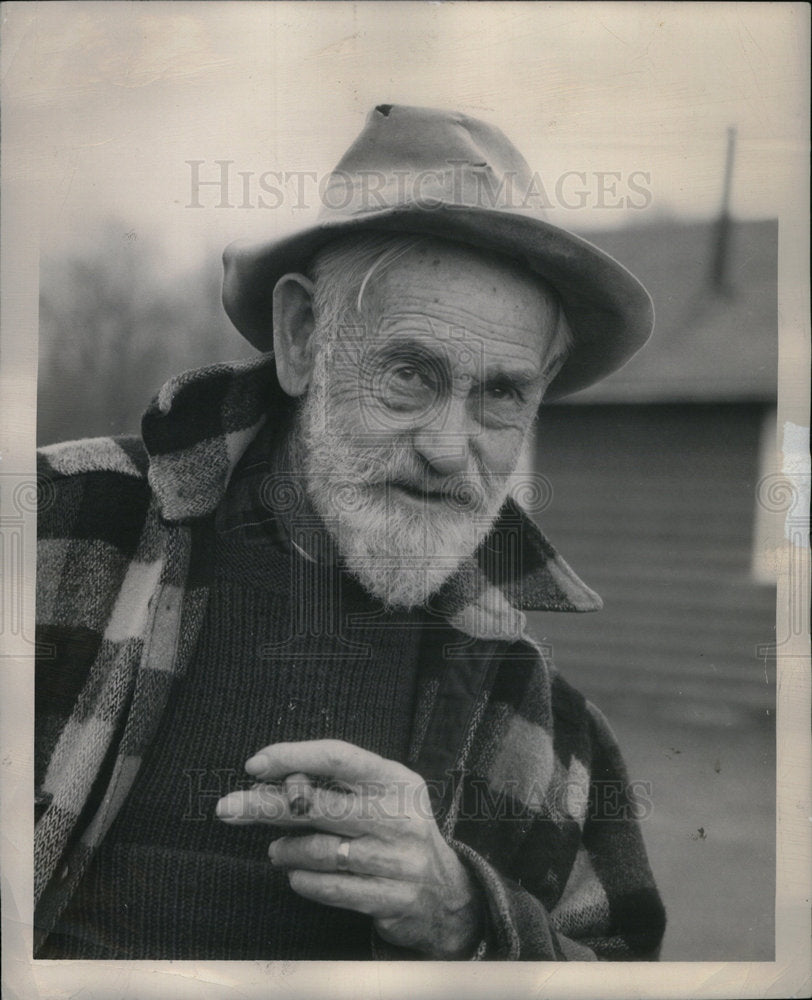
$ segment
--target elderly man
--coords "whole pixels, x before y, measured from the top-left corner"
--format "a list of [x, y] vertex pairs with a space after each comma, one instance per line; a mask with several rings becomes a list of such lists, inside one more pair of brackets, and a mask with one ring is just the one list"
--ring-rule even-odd
[[524, 630], [522, 609], [593, 610], [601, 603], [551, 547], [511, 497], [511, 479], [541, 402], [589, 384], [621, 365], [651, 333], [649, 296], [627, 271], [590, 245], [515, 206], [495, 205], [500, 191], [530, 191], [533, 176], [500, 131], [459, 114], [385, 105], [377, 109], [330, 179], [319, 224], [279, 241], [227, 251], [224, 304], [239, 329], [264, 353], [257, 360], [180, 375], [163, 388], [144, 417], [142, 437], [74, 442], [43, 451], [37, 713], [36, 955], [45, 958], [305, 959], [382, 958], [571, 960], [656, 958], [665, 924], [619, 751], [603, 717], [562, 679]]

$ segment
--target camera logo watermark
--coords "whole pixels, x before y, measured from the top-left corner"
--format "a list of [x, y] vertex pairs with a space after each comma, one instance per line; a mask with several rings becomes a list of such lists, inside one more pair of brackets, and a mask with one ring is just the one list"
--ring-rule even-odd
[[[16, 640], [33, 649], [36, 640], [26, 632], [27, 612], [25, 582], [25, 551], [28, 532], [34, 532], [31, 516], [38, 511], [42, 513], [55, 502], [55, 491], [50, 479], [42, 476], [24, 476], [11, 473], [0, 473], [0, 635], [4, 640], [0, 658], [15, 655], [8, 651]], [[43, 647], [38, 651], [44, 655], [48, 651]]]
[[780, 650], [785, 656], [794, 639], [807, 633], [810, 602], [810, 585], [808, 567], [810, 528], [809, 497], [812, 478], [808, 472], [797, 472], [792, 476], [785, 474], [771, 474], [761, 479], [757, 489], [757, 504], [772, 514], [784, 514], [784, 531], [786, 562], [784, 570], [787, 584], [787, 600], [780, 609], [776, 627], [776, 641], [757, 645], [756, 657], [766, 660], [775, 657]]

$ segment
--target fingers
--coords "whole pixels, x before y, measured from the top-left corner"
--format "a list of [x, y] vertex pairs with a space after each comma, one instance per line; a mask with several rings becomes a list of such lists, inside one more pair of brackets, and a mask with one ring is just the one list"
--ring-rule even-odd
[[266, 824], [289, 828], [306, 827], [343, 836], [356, 837], [377, 829], [386, 829], [383, 799], [349, 794], [310, 785], [309, 807], [305, 813], [292, 805], [288, 790], [281, 786], [260, 784], [249, 790], [233, 792], [219, 800], [215, 811], [218, 818], [233, 825]]
[[[395, 847], [372, 837], [360, 837], [349, 840], [349, 852], [345, 861], [347, 873], [369, 876], [415, 881], [420, 879], [421, 867], [419, 859], [414, 852], [403, 846]], [[338, 868], [338, 851], [343, 839], [333, 834], [317, 833], [312, 835], [295, 837], [281, 837], [272, 842], [267, 853], [274, 867], [336, 873]]]
[[218, 818], [235, 825], [262, 823], [284, 827], [303, 827], [355, 838], [369, 833], [390, 842], [406, 833], [413, 835], [434, 822], [428, 791], [421, 777], [402, 765], [345, 742], [333, 740], [319, 740], [277, 744], [267, 747], [246, 763], [246, 768], [258, 781], [251, 790], [232, 793], [219, 801], [216, 810]]
[[413, 890], [409, 884], [385, 878], [318, 872], [297, 869], [289, 872], [289, 882], [292, 889], [300, 896], [325, 905], [348, 909], [369, 915], [377, 919], [401, 915], [412, 904]]
[[246, 762], [245, 768], [252, 775], [263, 781], [278, 781], [293, 773], [301, 773], [329, 777], [351, 784], [368, 781], [388, 781], [408, 773], [406, 768], [396, 762], [389, 760], [355, 745], [340, 740], [315, 740], [274, 744], [264, 748]]

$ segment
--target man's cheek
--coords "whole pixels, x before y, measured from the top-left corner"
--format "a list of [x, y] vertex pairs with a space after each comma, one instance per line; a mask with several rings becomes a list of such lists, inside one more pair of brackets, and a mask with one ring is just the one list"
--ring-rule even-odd
[[366, 408], [363, 399], [352, 384], [343, 384], [337, 379], [324, 403], [321, 416], [324, 430], [327, 434], [346, 442], [365, 430], [365, 416]]
[[367, 434], [379, 439], [381, 444], [385, 444], [401, 435], [408, 435], [421, 422], [414, 411], [397, 409], [389, 406], [373, 394], [368, 394], [359, 399], [354, 409], [356, 414], [355, 423], [356, 433]]
[[524, 427], [517, 424], [497, 429], [483, 430], [474, 443], [479, 458], [487, 473], [493, 476], [505, 477], [511, 475], [518, 465], [526, 435]]

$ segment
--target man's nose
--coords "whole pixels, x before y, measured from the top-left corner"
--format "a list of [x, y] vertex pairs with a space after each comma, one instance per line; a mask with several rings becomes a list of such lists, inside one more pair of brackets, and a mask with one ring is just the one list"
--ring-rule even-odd
[[470, 453], [470, 440], [476, 430], [476, 423], [469, 414], [465, 399], [454, 398], [440, 413], [436, 413], [430, 421], [414, 430], [413, 435], [413, 446], [435, 472], [444, 475], [449, 475], [468, 472]]

